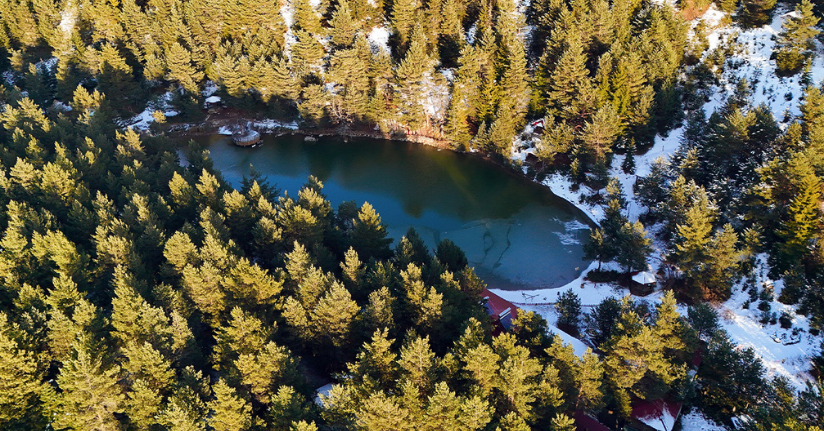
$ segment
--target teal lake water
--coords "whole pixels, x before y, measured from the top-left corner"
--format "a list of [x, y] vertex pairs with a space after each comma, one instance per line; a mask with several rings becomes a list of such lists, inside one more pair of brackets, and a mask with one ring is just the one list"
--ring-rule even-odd
[[449, 238], [464, 250], [471, 264], [491, 288], [514, 289], [532, 289], [561, 286], [576, 278], [585, 267], [582, 246], [589, 238], [589, 222], [579, 210], [541, 186], [480, 158], [412, 143], [363, 139], [345, 140], [337, 137], [320, 137], [317, 142], [305, 142], [301, 136], [264, 137], [263, 145], [257, 148], [242, 148], [231, 145], [227, 136], [216, 135], [198, 139], [210, 152], [215, 165], [232, 185], [237, 186], [252, 165], [268, 177], [269, 182], [295, 196], [310, 174], [323, 181], [325, 194], [335, 207], [343, 201], [369, 202], [375, 207], [396, 243], [410, 227], [414, 227], [431, 249], [442, 239]]

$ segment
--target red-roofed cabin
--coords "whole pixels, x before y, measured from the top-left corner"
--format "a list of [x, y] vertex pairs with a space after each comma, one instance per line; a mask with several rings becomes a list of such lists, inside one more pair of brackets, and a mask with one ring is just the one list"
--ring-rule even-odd
[[653, 401], [638, 401], [633, 404], [630, 423], [624, 427], [626, 431], [672, 431], [681, 412], [682, 407], [682, 403], [668, 403], [661, 399]]
[[517, 307], [510, 302], [495, 294], [486, 289], [480, 294], [484, 300], [484, 306], [487, 312], [492, 319], [495, 327], [493, 331], [496, 335], [501, 332], [509, 330], [512, 326], [512, 322], [517, 316], [518, 311]]
[[595, 418], [584, 412], [580, 410], [576, 410], [574, 416], [577, 431], [612, 431], [611, 429], [602, 424]]

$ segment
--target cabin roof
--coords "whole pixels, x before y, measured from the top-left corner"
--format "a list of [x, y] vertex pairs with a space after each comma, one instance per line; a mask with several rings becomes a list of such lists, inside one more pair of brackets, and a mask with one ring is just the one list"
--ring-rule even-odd
[[668, 403], [661, 399], [653, 401], [638, 401], [633, 404], [631, 418], [638, 421], [653, 429], [660, 431], [671, 431], [681, 411], [682, 403]]
[[499, 322], [503, 328], [507, 330], [512, 327], [512, 320], [517, 316], [518, 310], [515, 305], [499, 296], [486, 289], [484, 289], [481, 295], [486, 301], [484, 305], [487, 312], [493, 319]]
[[647, 271], [642, 271], [632, 276], [632, 280], [637, 283], [642, 284], [651, 284], [656, 283], [657, 279], [656, 279], [655, 275]]
[[576, 410], [574, 416], [577, 431], [611, 431], [609, 428], [602, 424], [596, 419], [580, 410]]

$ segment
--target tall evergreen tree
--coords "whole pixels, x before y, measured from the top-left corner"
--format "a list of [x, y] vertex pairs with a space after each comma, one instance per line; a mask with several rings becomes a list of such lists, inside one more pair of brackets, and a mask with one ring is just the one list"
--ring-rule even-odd
[[57, 380], [61, 392], [55, 396], [56, 404], [55, 409], [58, 413], [55, 417], [55, 427], [73, 429], [120, 430], [122, 426], [115, 415], [123, 411], [124, 397], [117, 381], [118, 367], [105, 367], [102, 360], [89, 352], [83, 340], [78, 340], [71, 358], [64, 362]]
[[808, 0], [803, 0], [795, 9], [796, 17], [787, 17], [783, 24], [783, 31], [779, 34], [778, 50], [776, 54], [777, 72], [784, 75], [790, 75], [799, 72], [810, 57], [813, 44], [813, 38], [820, 32], [816, 27], [820, 19], [814, 15], [812, 3]]

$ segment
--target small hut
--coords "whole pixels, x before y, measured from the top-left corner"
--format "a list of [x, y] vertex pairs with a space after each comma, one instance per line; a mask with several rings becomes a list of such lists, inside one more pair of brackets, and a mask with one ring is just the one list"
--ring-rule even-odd
[[645, 296], [653, 292], [657, 283], [656, 275], [648, 271], [642, 271], [633, 274], [630, 283], [630, 290], [632, 294], [640, 296]]
[[234, 130], [232, 134], [232, 138], [235, 145], [246, 147], [252, 147], [260, 143], [261, 136], [258, 131], [254, 130], [247, 124], [247, 125], [243, 127], [239, 127]]
[[511, 329], [513, 320], [517, 317], [518, 309], [515, 305], [485, 288], [481, 294], [483, 300], [483, 304], [488, 314], [492, 320], [493, 328], [493, 334], [499, 334]]

